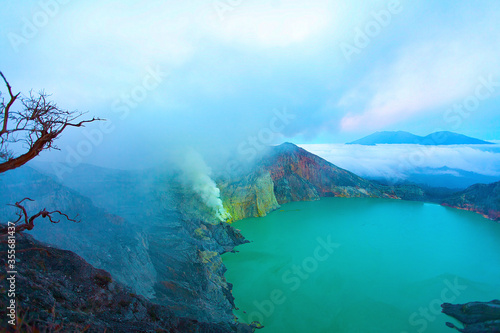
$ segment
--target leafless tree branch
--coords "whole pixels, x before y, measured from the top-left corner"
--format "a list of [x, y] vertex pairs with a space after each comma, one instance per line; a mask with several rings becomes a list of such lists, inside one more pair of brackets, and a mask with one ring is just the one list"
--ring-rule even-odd
[[[45, 208], [41, 210], [35, 214], [31, 216], [28, 213], [26, 209], [22, 204], [25, 200], [35, 201], [29, 198], [25, 198], [21, 201], [9, 205], [19, 209], [18, 215], [19, 217], [15, 224], [15, 232], [21, 232], [27, 230], [32, 230], [34, 227], [34, 221], [40, 217], [44, 218], [48, 218], [51, 223], [59, 223], [61, 220], [55, 220], [53, 215], [58, 214], [64, 217], [69, 221], [79, 223], [80, 221], [75, 219], [79, 216], [77, 216], [73, 219], [66, 214], [58, 210], [49, 212]], [[8, 233], [8, 227], [4, 227], [0, 229], [0, 235]]]
[[[7, 88], [8, 94], [8, 101], [5, 105], [5, 99], [0, 95], [0, 167], [0, 173], [20, 167], [40, 154], [43, 150], [58, 149], [54, 143], [61, 133], [68, 127], [81, 127], [88, 123], [101, 120], [100, 118], [94, 118], [77, 122], [76, 120], [81, 117], [84, 113], [76, 111], [69, 111], [59, 108], [56, 103], [50, 100], [50, 95], [42, 91], [37, 94], [30, 92], [28, 97], [20, 97], [20, 92], [14, 95], [12, 88], [2, 72], [0, 74]], [[15, 154], [8, 146], [16, 143], [24, 143], [25, 153]], [[20, 110], [11, 109], [17, 100], [21, 101], [22, 106]]]
[[[4, 99], [0, 90], [0, 173], [20, 167], [39, 155], [43, 150], [58, 149], [54, 143], [64, 130], [69, 127], [82, 127], [86, 124], [104, 119], [95, 118], [77, 121], [84, 113], [76, 111], [69, 111], [59, 108], [56, 103], [50, 100], [50, 95], [42, 91], [36, 94], [31, 91], [28, 97], [22, 97], [20, 93], [14, 94], [12, 88], [4, 75], [0, 70], [0, 75], [7, 89]], [[43, 209], [30, 216], [23, 203], [27, 201], [34, 201], [29, 198], [25, 198], [12, 205], [18, 209], [17, 214], [18, 218], [14, 223], [16, 232], [34, 229], [34, 221], [40, 217], [47, 218], [52, 223], [59, 223], [61, 219], [56, 219], [55, 214], [59, 215], [72, 222], [81, 222], [71, 218], [66, 214], [58, 210], [50, 211]], [[8, 231], [8, 226], [0, 226], [0, 235], [5, 235]], [[16, 145], [16, 151], [20, 150], [19, 144], [23, 144], [22, 153], [15, 153], [12, 147]], [[14, 107], [17, 101], [20, 101], [18, 109]]]

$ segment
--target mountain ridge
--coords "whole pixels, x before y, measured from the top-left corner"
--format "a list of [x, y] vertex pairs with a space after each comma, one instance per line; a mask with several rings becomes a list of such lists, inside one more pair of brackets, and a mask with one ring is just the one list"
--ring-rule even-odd
[[440, 131], [432, 133], [426, 136], [420, 136], [404, 131], [379, 131], [357, 140], [347, 143], [348, 144], [373, 145], [382, 144], [406, 144], [429, 145], [451, 145], [474, 144], [491, 144], [493, 143], [456, 133], [447, 131]]
[[488, 184], [475, 184], [462, 191], [456, 193], [443, 200], [442, 205], [459, 209], [471, 211], [478, 213], [485, 217], [496, 221], [500, 221], [500, 182]]
[[[235, 220], [251, 217], [261, 217], [278, 208], [282, 204], [294, 201], [318, 200], [322, 197], [368, 197], [430, 202], [461, 209], [460, 205], [454, 205], [454, 201], [445, 201], [450, 197], [446, 191], [429, 187], [424, 188], [414, 184], [386, 185], [360, 177], [329, 162], [291, 143], [285, 143], [278, 146], [270, 147], [256, 164], [251, 176], [244, 179], [234, 179], [230, 181], [219, 180], [218, 184], [220, 188], [224, 204]], [[468, 210], [474, 211], [494, 220], [498, 219], [500, 204], [495, 206], [488, 203], [478, 202], [474, 204], [469, 202]], [[485, 204], [489, 208], [485, 213], [482, 208]], [[468, 199], [472, 201], [479, 197], [475, 196]]]

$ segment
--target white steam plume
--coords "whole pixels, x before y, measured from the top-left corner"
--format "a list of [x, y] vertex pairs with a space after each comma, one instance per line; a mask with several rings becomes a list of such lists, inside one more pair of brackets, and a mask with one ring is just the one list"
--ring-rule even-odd
[[216, 217], [221, 221], [225, 221], [232, 217], [224, 208], [220, 195], [220, 191], [215, 182], [210, 176], [211, 174], [211, 169], [206, 164], [202, 156], [197, 152], [193, 150], [187, 150], [182, 159], [180, 165], [182, 173], [182, 181], [189, 186], [198, 194], [199, 194], [204, 203], [210, 208], [214, 210]]

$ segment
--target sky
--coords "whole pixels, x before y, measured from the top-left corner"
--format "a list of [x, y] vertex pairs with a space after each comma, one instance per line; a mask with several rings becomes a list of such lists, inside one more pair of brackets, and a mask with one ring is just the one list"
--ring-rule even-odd
[[464, 1], [430, 1], [292, 0], [80, 1], [60, 0], [2, 1], [0, 16], [0, 68], [16, 91], [24, 93], [45, 89], [62, 108], [87, 112], [87, 117], [97, 116], [107, 120], [89, 125], [84, 129], [70, 129], [57, 141], [61, 151], [43, 152], [39, 159], [73, 164], [88, 163], [117, 168], [144, 168], [158, 163], [178, 149], [192, 148], [216, 159], [231, 152], [248, 157], [265, 145], [288, 141], [302, 144], [345, 143], [381, 130], [405, 130], [422, 136], [443, 129], [487, 140], [500, 140], [500, 5], [497, 0]]

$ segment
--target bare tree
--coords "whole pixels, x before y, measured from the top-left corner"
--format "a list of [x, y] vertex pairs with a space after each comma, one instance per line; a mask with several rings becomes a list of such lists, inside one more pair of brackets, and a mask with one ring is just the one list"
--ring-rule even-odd
[[[6, 99], [0, 92], [0, 173], [20, 167], [39, 155], [43, 150], [58, 149], [54, 142], [67, 127], [81, 127], [85, 124], [100, 120], [98, 117], [87, 120], [75, 121], [84, 114], [77, 111], [69, 111], [59, 108], [53, 101], [49, 100], [50, 96], [43, 91], [37, 94], [30, 92], [29, 97], [23, 97], [20, 93], [14, 94], [11, 87], [4, 74], [0, 72], [1, 77], [6, 86], [8, 95]], [[34, 220], [39, 217], [47, 218], [53, 223], [58, 223], [59, 220], [53, 219], [54, 214], [58, 214], [73, 222], [78, 222], [59, 211], [48, 212], [45, 208], [30, 217], [22, 203], [26, 200], [34, 201], [28, 197], [12, 205], [21, 210], [18, 214], [19, 218], [16, 222], [16, 231], [31, 230], [34, 226]], [[8, 230], [0, 227], [0, 234], [4, 234]], [[19, 109], [15, 109], [16, 102], [21, 105]]]
[[[72, 219], [67, 215], [58, 210], [49, 212], [45, 208], [41, 210], [37, 213], [31, 216], [28, 214], [26, 209], [22, 204], [24, 200], [35, 201], [29, 198], [25, 198], [20, 201], [10, 206], [13, 206], [19, 209], [17, 221], [14, 222], [15, 226], [15, 233], [20, 232], [26, 230], [32, 230], [34, 227], [34, 220], [40, 217], [44, 218], [48, 218], [51, 223], [59, 223], [60, 220], [54, 220], [54, 214], [58, 214], [64, 217], [69, 221], [76, 222], [81, 222], [75, 219]], [[0, 235], [8, 232], [8, 227], [0, 228]]]
[[[0, 74], [7, 88], [8, 94], [8, 102], [0, 95], [0, 173], [20, 167], [40, 154], [43, 150], [58, 149], [53, 143], [65, 129], [69, 127], [82, 127], [86, 123], [94, 122], [101, 119], [95, 118], [74, 122], [84, 114], [77, 111], [67, 111], [60, 108], [53, 102], [49, 100], [50, 96], [43, 91], [37, 94], [30, 93], [28, 97], [21, 97], [19, 92], [14, 95], [11, 86], [1, 71]], [[17, 154], [8, 146], [21, 143], [23, 152]], [[17, 100], [22, 104], [21, 110], [14, 110], [13, 107]]]

